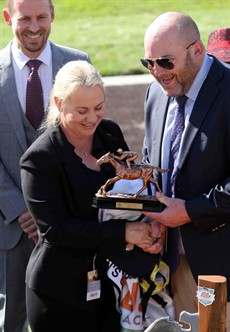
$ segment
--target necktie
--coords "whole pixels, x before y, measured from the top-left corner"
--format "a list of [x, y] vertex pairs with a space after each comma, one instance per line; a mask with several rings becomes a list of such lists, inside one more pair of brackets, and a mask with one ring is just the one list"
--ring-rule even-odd
[[[177, 172], [178, 156], [182, 135], [184, 128], [184, 117], [185, 105], [188, 98], [184, 95], [176, 98], [177, 106], [176, 108], [174, 124], [172, 129], [171, 142], [169, 157], [169, 167], [170, 171], [168, 172], [167, 191], [167, 195], [170, 196], [174, 193], [174, 185]], [[175, 228], [168, 228], [168, 236], [166, 260], [171, 268], [171, 272], [174, 273], [179, 263], [179, 228], [177, 227]]]
[[44, 109], [43, 94], [41, 82], [38, 73], [38, 69], [42, 62], [39, 60], [28, 60], [27, 65], [30, 69], [30, 73], [28, 77], [27, 83], [26, 102], [26, 115], [28, 119], [34, 128], [37, 129], [39, 126], [44, 115]]
[[172, 129], [171, 141], [169, 157], [169, 168], [170, 170], [168, 174], [167, 189], [167, 194], [170, 195], [175, 192], [174, 191], [174, 185], [177, 172], [178, 156], [181, 141], [182, 135], [184, 128], [184, 116], [185, 104], [187, 100], [187, 96], [183, 95], [181, 96], [176, 98], [177, 106], [176, 110], [175, 115], [174, 125]]

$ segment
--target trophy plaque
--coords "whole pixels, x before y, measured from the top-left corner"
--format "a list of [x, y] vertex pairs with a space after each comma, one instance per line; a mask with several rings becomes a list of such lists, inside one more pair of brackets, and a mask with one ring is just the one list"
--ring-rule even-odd
[[[107, 180], [105, 184], [99, 189], [94, 198], [92, 206], [97, 208], [110, 209], [128, 210], [145, 211], [160, 212], [164, 209], [165, 205], [158, 201], [152, 192], [155, 190], [149, 192], [150, 184], [154, 184], [156, 186], [157, 190], [161, 192], [157, 181], [154, 177], [154, 170], [161, 173], [169, 171], [167, 169], [163, 169], [147, 164], [130, 164], [130, 162], [137, 158], [138, 155], [134, 152], [130, 151], [123, 151], [122, 149], [118, 149], [119, 155], [108, 152], [99, 159], [97, 161], [98, 165], [105, 163], [110, 163], [115, 168], [116, 176]], [[114, 183], [117, 188], [107, 192], [107, 188]], [[118, 183], [122, 183], [119, 189]], [[125, 182], [125, 186], [121, 187]]]
[[141, 195], [135, 199], [133, 194], [121, 194], [109, 193], [105, 196], [103, 196], [97, 195], [93, 200], [93, 207], [99, 208], [112, 209], [128, 210], [145, 211], [160, 212], [164, 209], [164, 205], [157, 200], [157, 199], [152, 196], [146, 195]]

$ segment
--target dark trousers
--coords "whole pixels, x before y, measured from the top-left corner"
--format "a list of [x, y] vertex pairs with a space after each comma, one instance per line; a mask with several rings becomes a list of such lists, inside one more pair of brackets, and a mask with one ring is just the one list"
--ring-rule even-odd
[[55, 300], [46, 298], [37, 294], [32, 290], [27, 287], [26, 291], [27, 311], [30, 327], [33, 332], [61, 332], [65, 331], [78, 332], [84, 331], [85, 332], [120, 332], [120, 316], [114, 306], [114, 310], [108, 310], [104, 304], [95, 311], [87, 311], [68, 306]]

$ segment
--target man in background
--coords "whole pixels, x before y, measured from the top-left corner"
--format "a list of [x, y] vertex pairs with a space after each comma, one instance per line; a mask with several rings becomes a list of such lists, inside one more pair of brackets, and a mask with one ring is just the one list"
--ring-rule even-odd
[[[43, 104], [42, 111], [44, 116], [48, 105], [50, 93], [55, 75], [60, 67], [71, 60], [85, 60], [90, 62], [89, 56], [81, 51], [57, 45], [48, 40], [54, 18], [54, 7], [51, 0], [6, 0], [6, 7], [3, 11], [5, 23], [11, 26], [14, 38], [5, 48], [0, 51], [0, 175], [0, 297], [0, 332], [20, 332], [27, 328], [25, 298], [25, 272], [29, 256], [38, 238], [37, 228], [25, 204], [21, 189], [19, 159], [32, 142], [37, 138], [39, 123], [35, 126], [27, 115], [27, 80], [31, 70], [27, 62], [32, 59], [40, 60], [37, 71], [42, 87]], [[32, 102], [38, 97], [32, 97]], [[34, 111], [36, 107], [36, 100]]]

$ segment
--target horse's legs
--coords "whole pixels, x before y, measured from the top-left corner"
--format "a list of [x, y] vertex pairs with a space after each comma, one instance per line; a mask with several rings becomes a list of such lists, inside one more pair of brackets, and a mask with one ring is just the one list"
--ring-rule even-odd
[[161, 192], [161, 190], [159, 186], [158, 181], [156, 180], [152, 177], [148, 180], [151, 182], [155, 184], [159, 192]]
[[136, 198], [139, 196], [142, 191], [145, 191], [143, 190], [147, 188], [147, 185], [148, 179], [146, 179], [142, 178], [143, 184], [142, 188], [138, 191], [136, 193], [134, 196]]
[[169, 169], [163, 169], [156, 166], [152, 166], [153, 169], [161, 173], [164, 173], [169, 171]]
[[109, 185], [114, 183], [119, 180], [121, 179], [117, 176], [113, 178], [107, 180], [105, 184], [102, 186], [101, 187], [98, 191], [98, 194], [101, 195], [106, 196], [106, 189]]

